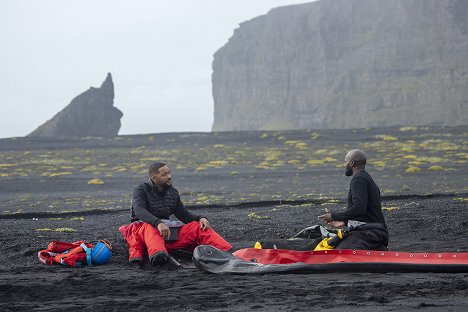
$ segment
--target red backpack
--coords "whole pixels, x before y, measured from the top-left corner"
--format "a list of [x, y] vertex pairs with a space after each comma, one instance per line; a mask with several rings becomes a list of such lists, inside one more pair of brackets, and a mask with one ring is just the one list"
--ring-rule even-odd
[[[88, 265], [92, 265], [91, 256], [92, 249], [95, 245], [83, 241], [79, 241], [72, 243], [58, 241], [54, 241], [49, 244], [47, 249], [38, 252], [38, 257], [41, 262], [48, 265], [53, 265], [57, 263], [74, 267], [81, 266], [84, 262]], [[110, 247], [110, 243], [108, 246]]]

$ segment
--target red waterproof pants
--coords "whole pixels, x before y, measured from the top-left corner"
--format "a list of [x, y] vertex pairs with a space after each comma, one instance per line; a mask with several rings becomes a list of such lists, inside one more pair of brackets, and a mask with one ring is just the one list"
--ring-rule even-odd
[[200, 228], [199, 222], [194, 221], [182, 226], [179, 230], [177, 241], [165, 241], [161, 235], [159, 230], [150, 224], [142, 222], [134, 222], [130, 224], [122, 226], [118, 229], [126, 240], [129, 246], [129, 261], [136, 260], [142, 260], [143, 254], [147, 251], [149, 257], [160, 251], [168, 252], [170, 253], [180, 249], [192, 251], [197, 245], [210, 245], [222, 250], [227, 251], [233, 247], [211, 228], [204, 230]]

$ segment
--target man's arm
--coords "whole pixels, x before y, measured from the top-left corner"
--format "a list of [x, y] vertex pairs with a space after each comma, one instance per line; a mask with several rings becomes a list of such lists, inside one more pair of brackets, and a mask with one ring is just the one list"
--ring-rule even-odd
[[177, 194], [177, 205], [174, 211], [174, 215], [181, 221], [184, 223], [188, 223], [194, 221], [199, 221], [202, 217], [203, 216], [196, 215], [186, 210], [180, 198], [179, 194]]
[[351, 182], [350, 188], [351, 192], [352, 200], [352, 205], [342, 212], [335, 212], [331, 213], [331, 217], [333, 221], [342, 221], [353, 220], [357, 218], [365, 215], [367, 211], [368, 191], [368, 184], [365, 180], [358, 178], [354, 178]]
[[147, 209], [147, 197], [145, 192], [142, 187], [144, 186], [139, 186], [134, 189], [133, 196], [132, 204], [133, 210], [137, 218], [144, 222], [148, 223], [156, 227], [163, 222], [158, 218], [151, 214]]

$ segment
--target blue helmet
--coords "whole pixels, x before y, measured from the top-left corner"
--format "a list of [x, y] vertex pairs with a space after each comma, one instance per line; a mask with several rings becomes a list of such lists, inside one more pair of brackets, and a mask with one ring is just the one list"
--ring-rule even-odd
[[100, 265], [106, 263], [110, 260], [112, 253], [112, 247], [109, 241], [101, 240], [96, 244], [92, 250], [91, 255], [91, 260], [93, 264]]

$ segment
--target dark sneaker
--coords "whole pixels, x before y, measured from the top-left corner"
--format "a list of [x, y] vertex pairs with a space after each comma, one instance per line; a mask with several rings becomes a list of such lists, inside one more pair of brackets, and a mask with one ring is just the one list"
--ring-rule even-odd
[[167, 253], [163, 251], [160, 251], [150, 256], [150, 261], [151, 265], [156, 266], [161, 266], [165, 264], [169, 261], [169, 258]]
[[127, 262], [130, 264], [140, 264], [142, 263], [142, 259], [137, 257], [131, 259]]

